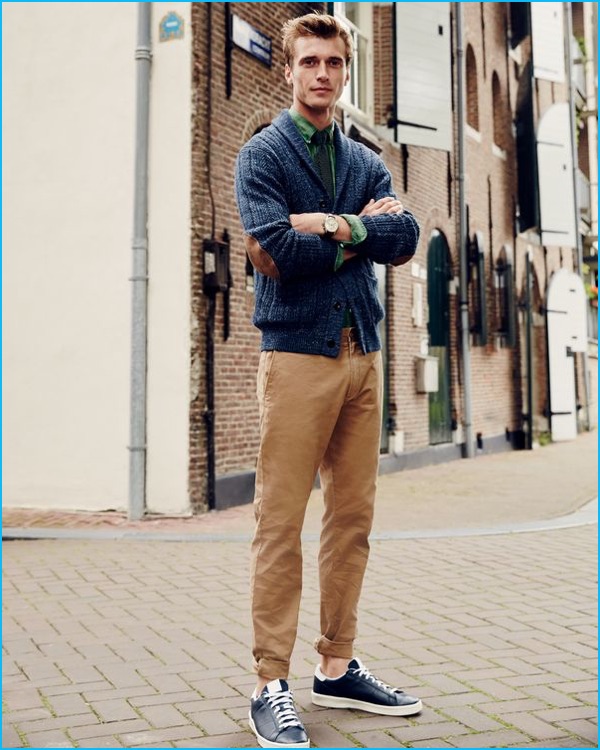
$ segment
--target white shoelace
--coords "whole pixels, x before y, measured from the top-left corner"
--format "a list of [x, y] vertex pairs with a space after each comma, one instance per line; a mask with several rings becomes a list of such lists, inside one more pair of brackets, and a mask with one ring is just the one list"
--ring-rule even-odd
[[289, 691], [281, 691], [274, 694], [266, 694], [264, 697], [267, 702], [274, 710], [275, 716], [280, 728], [283, 729], [293, 726], [303, 727], [297, 715], [293, 700], [293, 692]]
[[372, 675], [372, 673], [365, 667], [363, 666], [359, 669], [354, 669], [352, 670], [357, 676], [362, 677], [372, 682], [382, 688], [391, 692], [397, 693], [401, 693], [402, 691], [386, 684]]

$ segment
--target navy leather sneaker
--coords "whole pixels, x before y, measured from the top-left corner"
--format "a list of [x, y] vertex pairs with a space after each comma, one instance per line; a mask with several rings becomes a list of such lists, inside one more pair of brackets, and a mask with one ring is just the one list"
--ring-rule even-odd
[[304, 727], [297, 714], [292, 694], [286, 680], [274, 680], [268, 683], [257, 698], [252, 698], [249, 716], [249, 723], [252, 730], [256, 735], [259, 745], [264, 748], [309, 748], [310, 744]]
[[347, 672], [339, 678], [332, 679], [325, 676], [318, 666], [315, 673], [312, 695], [312, 702], [317, 705], [332, 708], [345, 708], [356, 709], [379, 714], [398, 716], [408, 716], [419, 713], [422, 709], [422, 703], [420, 699], [409, 695], [398, 689], [389, 686], [374, 677], [358, 658], [354, 658], [349, 663]]

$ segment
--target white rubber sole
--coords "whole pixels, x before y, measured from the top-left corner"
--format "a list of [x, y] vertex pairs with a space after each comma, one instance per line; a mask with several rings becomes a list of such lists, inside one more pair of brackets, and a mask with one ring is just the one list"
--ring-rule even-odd
[[316, 705], [329, 708], [340, 708], [361, 710], [382, 715], [399, 716], [409, 716], [422, 712], [422, 703], [420, 700], [413, 704], [402, 706], [384, 706], [365, 702], [357, 700], [319, 694], [311, 691], [312, 702]]
[[249, 725], [251, 729], [256, 736], [259, 745], [264, 748], [310, 748], [310, 741], [308, 740], [302, 743], [282, 743], [272, 742], [262, 737], [258, 732], [252, 718], [251, 714], [249, 714]]

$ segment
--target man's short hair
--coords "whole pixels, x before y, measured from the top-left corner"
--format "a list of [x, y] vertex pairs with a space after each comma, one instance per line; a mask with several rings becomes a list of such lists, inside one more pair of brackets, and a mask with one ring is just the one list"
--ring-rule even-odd
[[295, 42], [298, 38], [312, 36], [327, 39], [338, 37], [343, 40], [345, 47], [345, 58], [347, 66], [351, 62], [353, 54], [353, 46], [352, 39], [348, 30], [336, 17], [316, 12], [308, 14], [286, 21], [282, 27], [283, 49], [285, 63], [291, 67], [293, 59]]

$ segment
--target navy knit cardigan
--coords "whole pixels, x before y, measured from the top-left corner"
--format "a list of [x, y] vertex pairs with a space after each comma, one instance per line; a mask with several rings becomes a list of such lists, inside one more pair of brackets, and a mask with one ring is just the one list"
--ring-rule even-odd
[[238, 208], [245, 233], [255, 239], [273, 261], [280, 278], [274, 278], [255, 271], [255, 309], [253, 322], [262, 332], [261, 349], [324, 355], [336, 358], [340, 349], [340, 334], [345, 306], [353, 310], [362, 350], [366, 352], [378, 351], [381, 347], [377, 326], [384, 314], [378, 295], [373, 262], [386, 264], [415, 252], [419, 236], [419, 227], [413, 215], [405, 210], [402, 214], [361, 217], [367, 232], [367, 239], [353, 248], [359, 254], [334, 272], [337, 249], [337, 241], [294, 231], [289, 221], [289, 214], [312, 212], [358, 214], [371, 198], [394, 196], [390, 174], [380, 158], [365, 146], [346, 137], [336, 125], [334, 132], [336, 159], [336, 197], [332, 202], [313, 164], [303, 139], [288, 112], [284, 110], [271, 125], [252, 137], [242, 148], [237, 158], [235, 183]]

